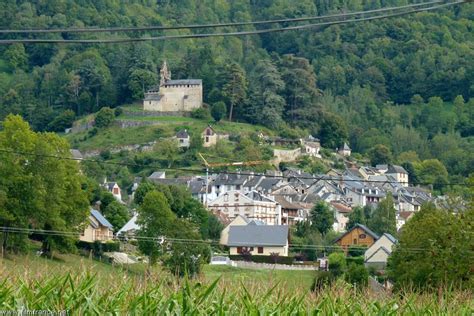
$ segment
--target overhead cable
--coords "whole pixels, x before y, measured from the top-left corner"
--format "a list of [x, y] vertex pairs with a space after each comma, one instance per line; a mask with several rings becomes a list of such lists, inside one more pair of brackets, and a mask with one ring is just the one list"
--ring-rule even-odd
[[54, 44], [108, 44], [127, 43], [153, 41], [179, 40], [186, 39], [193, 39], [219, 37], [240, 36], [255, 35], [290, 31], [301, 30], [325, 26], [337, 25], [362, 22], [382, 19], [407, 15], [419, 12], [424, 12], [460, 4], [467, 3], [468, 0], [462, 0], [464, 1], [459, 1], [437, 5], [426, 8], [419, 8], [404, 12], [398, 12], [390, 14], [356, 19], [344, 20], [318, 23], [278, 28], [274, 28], [251, 31], [231, 32], [210, 33], [196, 34], [170, 35], [154, 37], [114, 38], [116, 39], [74, 39], [70, 40], [58, 39], [14, 39], [0, 40], [0, 45], [5, 45], [18, 43], [31, 44], [45, 43]]

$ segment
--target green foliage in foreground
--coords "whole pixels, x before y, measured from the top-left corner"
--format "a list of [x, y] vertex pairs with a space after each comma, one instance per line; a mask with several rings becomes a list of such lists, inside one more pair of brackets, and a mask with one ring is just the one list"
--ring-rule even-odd
[[246, 286], [242, 284], [224, 284], [217, 279], [210, 283], [203, 283], [186, 280], [179, 285], [172, 279], [163, 278], [133, 282], [129, 279], [118, 279], [105, 285], [95, 275], [85, 274], [67, 274], [59, 276], [49, 276], [32, 283], [24, 276], [14, 280], [6, 279], [0, 290], [0, 309], [5, 310], [35, 309], [40, 310], [67, 310], [75, 315], [112, 313], [119, 314], [129, 311], [138, 314], [222, 315], [227, 314], [263, 315], [270, 314], [301, 314], [314, 313], [349, 315], [359, 314], [368, 315], [403, 314], [458, 314], [467, 315], [473, 312], [472, 293], [449, 291], [444, 292], [440, 298], [435, 295], [422, 295], [410, 293], [397, 297], [392, 297], [387, 294], [383, 294], [375, 298], [368, 292], [356, 292], [346, 284], [340, 283], [317, 294], [297, 291], [287, 291], [282, 284], [276, 284], [272, 287], [265, 284]]

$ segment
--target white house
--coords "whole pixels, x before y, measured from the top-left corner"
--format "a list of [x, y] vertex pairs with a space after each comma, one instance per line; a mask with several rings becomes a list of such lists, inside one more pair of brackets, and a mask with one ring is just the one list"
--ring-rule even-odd
[[314, 157], [321, 158], [320, 154], [319, 154], [321, 146], [320, 145], [320, 140], [316, 138], [315, 138], [310, 135], [310, 136], [305, 139], [301, 139], [301, 142], [303, 146], [304, 153], [310, 156]]
[[97, 210], [91, 209], [90, 214], [88, 220], [88, 224], [84, 230], [81, 234], [79, 239], [82, 241], [89, 242], [91, 243], [96, 241], [103, 242], [111, 241], [113, 238], [113, 227], [109, 221]]
[[397, 212], [396, 217], [396, 224], [397, 230], [400, 230], [406, 223], [415, 213], [416, 212], [403, 211], [401, 212]]
[[250, 224], [243, 226], [231, 226], [229, 232], [228, 243], [230, 255], [239, 255], [249, 251], [253, 257], [260, 255], [269, 256], [276, 253], [279, 256], [288, 256], [288, 250], [289, 246], [288, 239], [289, 226], [285, 225], [255, 225]]
[[334, 210], [334, 222], [333, 227], [334, 231], [339, 232], [343, 232], [346, 230], [346, 226], [349, 220], [349, 216], [352, 211], [352, 208], [342, 203], [342, 202], [333, 201], [329, 204], [331, 205], [333, 210]]
[[260, 220], [269, 225], [279, 225], [281, 222], [281, 206], [274, 200], [255, 191], [252, 191], [246, 194], [239, 192], [241, 191], [229, 191], [221, 195], [208, 204], [208, 209], [214, 212], [222, 212], [232, 220], [236, 218], [239, 214], [251, 220], [255, 219]]
[[178, 142], [178, 146], [184, 148], [188, 148], [190, 145], [190, 136], [186, 129], [178, 132], [175, 136]]
[[345, 157], [347, 157], [351, 155], [351, 150], [349, 146], [348, 147], [347, 143], [344, 143], [343, 147], [341, 147], [338, 151], [339, 154]]
[[117, 182], [105, 182], [103, 185], [104, 188], [109, 192], [120, 202], [122, 202], [122, 199], [121, 190]]
[[137, 218], [138, 215], [136, 214], [117, 232], [117, 236], [125, 236], [129, 235], [132, 236], [138, 231], [140, 227], [136, 224]]
[[388, 175], [393, 177], [394, 179], [405, 187], [408, 187], [408, 183], [409, 181], [408, 177], [408, 173], [403, 167], [395, 165], [390, 165], [384, 175]]
[[366, 267], [372, 266], [382, 271], [386, 266], [388, 258], [392, 252], [394, 246], [397, 242], [396, 238], [390, 234], [384, 233], [374, 244], [367, 249], [364, 255], [365, 263]]

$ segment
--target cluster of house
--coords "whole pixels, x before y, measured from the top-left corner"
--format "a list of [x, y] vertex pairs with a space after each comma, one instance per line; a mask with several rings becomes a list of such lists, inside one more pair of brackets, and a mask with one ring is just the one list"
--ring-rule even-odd
[[283, 172], [268, 172], [264, 174], [249, 172], [222, 173], [209, 176], [206, 183], [206, 177], [182, 177], [167, 179], [164, 172], [153, 173], [148, 179], [156, 183], [179, 185], [187, 186], [195, 198], [201, 201], [211, 211], [216, 214], [220, 212], [232, 220], [241, 215], [253, 220], [260, 220], [269, 225], [292, 225], [307, 218], [312, 207], [319, 201], [323, 201], [329, 204], [334, 211], [334, 231], [343, 232], [348, 221], [348, 217], [354, 207], [375, 206], [390, 193], [394, 199], [394, 206], [397, 211], [397, 227], [400, 228], [413, 213], [419, 210], [420, 206], [424, 203], [432, 200], [431, 194], [422, 188], [408, 186], [408, 174], [403, 167], [394, 165], [379, 165], [375, 167], [353, 167], [341, 172], [332, 169], [327, 174], [313, 175], [291, 168]]
[[[290, 247], [289, 240], [289, 225], [268, 225], [264, 222], [260, 220], [251, 220], [246, 217], [238, 214], [233, 220], [228, 223], [221, 233], [220, 244], [229, 247], [229, 255], [272, 256], [270, 255], [288, 256]], [[388, 233], [379, 236], [367, 227], [361, 224], [357, 224], [334, 241], [338, 245], [347, 253], [353, 245], [359, 250], [365, 250], [364, 255], [364, 262], [367, 267], [371, 266], [379, 270], [384, 270], [386, 266], [388, 258], [392, 252], [397, 241], [395, 237]]]
[[[379, 236], [363, 225], [358, 225], [347, 230], [348, 217], [356, 206], [375, 206], [390, 193], [394, 198], [394, 206], [397, 211], [397, 228], [401, 228], [405, 223], [420, 207], [424, 203], [432, 200], [430, 193], [421, 188], [408, 186], [408, 174], [401, 166], [387, 165], [379, 165], [375, 167], [352, 167], [340, 172], [332, 169], [327, 174], [313, 175], [291, 168], [283, 172], [268, 172], [264, 174], [249, 172], [222, 173], [209, 176], [206, 184], [206, 178], [193, 176], [173, 178], [167, 178], [165, 172], [159, 171], [153, 172], [147, 179], [153, 182], [170, 185], [180, 185], [188, 187], [194, 198], [199, 200], [227, 226], [222, 233], [220, 243], [228, 247], [231, 255], [248, 253], [252, 255], [270, 255], [289, 256], [289, 227], [307, 219], [313, 206], [319, 201], [326, 201], [334, 212], [334, 230], [343, 233], [335, 242], [346, 251], [352, 246], [364, 246], [368, 248], [365, 254], [366, 264], [383, 268], [396, 240], [389, 233]], [[91, 210], [88, 226], [80, 239], [86, 241], [107, 241], [113, 238], [112, 226], [97, 210]], [[120, 234], [134, 233], [138, 228], [135, 215], [119, 232]], [[121, 191], [117, 183], [107, 182], [102, 185], [119, 200]], [[140, 179], [137, 178], [132, 190], [137, 189]]]

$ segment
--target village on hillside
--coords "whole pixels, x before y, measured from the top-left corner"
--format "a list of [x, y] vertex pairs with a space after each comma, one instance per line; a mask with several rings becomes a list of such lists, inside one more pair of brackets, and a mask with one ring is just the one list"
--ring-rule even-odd
[[[401, 230], [405, 224], [423, 204], [436, 201], [428, 189], [409, 185], [409, 173], [401, 165], [381, 164], [371, 167], [350, 159], [352, 150], [346, 142], [332, 154], [344, 162], [341, 169], [332, 168], [324, 174], [312, 174], [295, 167], [277, 168], [283, 162], [293, 162], [304, 157], [311, 159], [322, 159], [320, 140], [310, 134], [307, 138], [293, 139], [266, 136], [262, 132], [258, 136], [262, 142], [276, 146], [271, 163], [276, 169], [258, 173], [245, 167], [246, 162], [237, 163], [240, 169], [198, 175], [192, 174], [168, 177], [166, 170], [155, 170], [146, 177], [136, 177], [129, 190], [120, 187], [118, 183], [104, 181], [103, 188], [108, 191], [122, 204], [132, 205], [135, 193], [142, 182], [164, 185], [185, 187], [207, 210], [218, 218], [224, 228], [221, 233], [219, 244], [226, 251], [213, 259], [220, 263], [231, 264], [226, 255], [236, 260], [243, 259], [260, 262], [259, 257], [296, 257], [299, 253], [290, 250], [291, 235], [298, 225], [312, 222], [311, 212], [319, 202], [328, 206], [332, 215], [331, 228], [338, 237], [332, 242], [346, 253], [352, 248], [364, 254], [364, 263], [383, 271], [393, 247], [397, 241], [389, 232], [376, 233], [362, 223], [353, 223], [349, 226], [351, 214], [357, 209], [371, 210], [376, 208], [381, 201], [389, 197], [395, 211], [396, 230]], [[202, 108], [202, 81], [194, 79], [184, 80], [173, 80], [165, 62], [162, 68], [160, 85], [149, 90], [145, 95], [142, 109], [149, 115], [189, 115], [190, 111]], [[92, 209], [88, 225], [80, 239], [85, 242], [108, 242], [116, 238], [131, 241], [140, 229], [136, 212], [123, 227], [113, 227], [100, 212], [100, 205], [95, 205], [98, 210]], [[216, 132], [213, 126], [209, 125], [202, 130], [200, 137], [204, 148], [216, 146], [220, 141], [229, 139], [229, 135]], [[187, 129], [181, 129], [171, 138], [183, 151], [190, 147], [191, 137]], [[324, 254], [317, 260], [320, 268], [327, 267], [327, 258]], [[80, 161], [84, 158], [80, 151], [73, 149], [72, 156]], [[231, 163], [222, 163], [218, 166], [236, 166]], [[284, 149], [285, 145], [292, 145], [295, 149]]]

